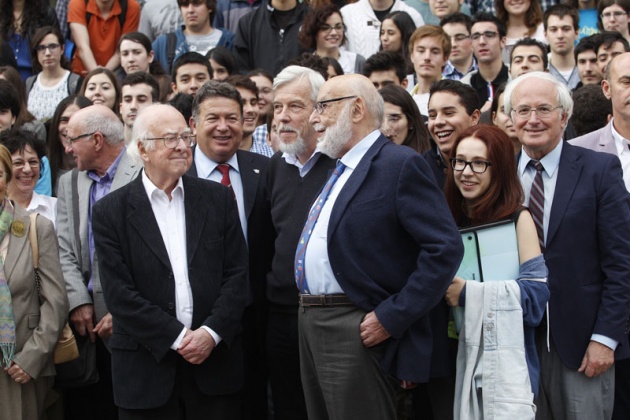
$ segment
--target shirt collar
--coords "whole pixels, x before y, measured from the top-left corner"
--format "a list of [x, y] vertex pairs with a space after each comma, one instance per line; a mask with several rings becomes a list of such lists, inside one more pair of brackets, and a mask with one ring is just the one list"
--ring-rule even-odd
[[111, 183], [115, 175], [118, 166], [122, 157], [126, 152], [126, 147], [123, 147], [121, 151], [117, 157], [107, 170], [105, 174], [101, 178], [95, 172], [91, 170], [87, 171], [88, 176], [93, 180], [99, 183]]
[[281, 157], [284, 159], [286, 163], [293, 165], [301, 169], [301, 168], [305, 166], [312, 160], [320, 155], [321, 151], [318, 144], [311, 155], [304, 164], [301, 163], [295, 154], [292, 154], [284, 152]]
[[347, 167], [353, 170], [355, 169], [369, 148], [374, 144], [381, 134], [379, 130], [374, 130], [353, 147], [340, 159], [343, 164]]
[[630, 141], [624, 138], [614, 127], [614, 119], [610, 124], [611, 126], [612, 134], [617, 152], [618, 156], [624, 153], [629, 153]]
[[[209, 177], [219, 164], [219, 163], [214, 161], [205, 155], [201, 149], [197, 147], [195, 152], [194, 159], [199, 177], [206, 179]], [[221, 162], [228, 164], [233, 169], [239, 172], [239, 168], [238, 164], [237, 153], [235, 153], [231, 158], [224, 162]]]
[[[540, 161], [543, 166], [544, 170], [548, 175], [551, 178], [557, 169], [559, 165], [563, 144], [563, 140], [561, 139], [556, 147], [543, 157]], [[522, 148], [519, 163], [519, 176], [522, 177], [528, 167], [529, 162], [533, 159], [525, 152], [524, 148]]]
[[[165, 196], [164, 191], [159, 189], [148, 177], [143, 169], [142, 174], [142, 182], [148, 197], [151, 201], [154, 198], [161, 196]], [[182, 177], [180, 177], [175, 187], [171, 193], [172, 198], [177, 198], [181, 197], [183, 200], [184, 194], [184, 189], [183, 184]]]

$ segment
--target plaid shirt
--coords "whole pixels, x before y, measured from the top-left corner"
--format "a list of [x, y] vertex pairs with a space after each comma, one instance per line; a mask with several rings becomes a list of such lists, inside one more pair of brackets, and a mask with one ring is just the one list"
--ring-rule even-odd
[[250, 152], [260, 154], [264, 156], [271, 157], [274, 153], [272, 148], [268, 145], [266, 141], [267, 133], [267, 124], [261, 124], [263, 125], [257, 126], [253, 134], [253, 138], [252, 145]]
[[444, 79], [456, 80], [457, 81], [461, 80], [465, 75], [473, 71], [478, 69], [477, 63], [475, 58], [473, 56], [473, 61], [471, 66], [468, 70], [466, 74], [461, 73], [452, 63], [449, 59], [442, 73]]

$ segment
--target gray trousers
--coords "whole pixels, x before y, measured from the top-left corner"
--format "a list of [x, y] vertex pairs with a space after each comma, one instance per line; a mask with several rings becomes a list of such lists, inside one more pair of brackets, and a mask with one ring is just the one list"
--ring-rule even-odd
[[345, 420], [352, 419], [371, 420], [396, 420], [396, 392], [399, 382], [384, 373], [377, 363], [384, 344], [367, 349], [361, 342], [359, 327], [365, 312], [353, 306], [339, 306], [335, 307], [309, 307], [299, 308], [298, 321], [301, 376], [309, 420]]
[[614, 365], [604, 373], [594, 378], [590, 378], [574, 369], [567, 368], [562, 362], [553, 344], [549, 353], [545, 345], [541, 350], [539, 345], [541, 386], [536, 403], [537, 407], [536, 420], [610, 420], [612, 415], [614, 400], [614, 392], [615, 372]]

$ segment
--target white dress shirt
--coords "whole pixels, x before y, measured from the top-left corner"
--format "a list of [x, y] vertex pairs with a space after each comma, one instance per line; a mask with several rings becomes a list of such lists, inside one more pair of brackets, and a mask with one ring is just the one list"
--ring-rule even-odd
[[305, 253], [305, 277], [311, 294], [315, 295], [324, 294], [340, 294], [344, 293], [336, 279], [329, 261], [327, 234], [331, 213], [335, 202], [340, 192], [367, 151], [381, 135], [380, 131], [375, 130], [357, 144], [340, 159], [346, 167], [344, 171], [333, 186], [314, 226]]
[[625, 185], [627, 190], [630, 191], [630, 141], [624, 138], [621, 134], [616, 131], [613, 123], [611, 127], [615, 145], [617, 151], [617, 155], [621, 162], [623, 173], [623, 177]]
[[[231, 187], [235, 195], [241, 224], [243, 232], [245, 238], [247, 238], [247, 219], [245, 210], [243, 186], [238, 163], [237, 154], [234, 154], [229, 160], [223, 163], [230, 165], [229, 175], [231, 183]], [[218, 167], [219, 163], [214, 161], [209, 158], [197, 147], [194, 157], [196, 167], [199, 178], [209, 179], [220, 184], [223, 176]]]
[[312, 154], [307, 161], [303, 165], [295, 154], [291, 154], [284, 152], [282, 156], [286, 163], [294, 166], [298, 168], [300, 177], [304, 178], [312, 168], [318, 160], [321, 154], [319, 147], [317, 146]]
[[[142, 181], [149, 200], [168, 254], [175, 281], [176, 317], [184, 326], [183, 330], [171, 346], [174, 351], [178, 349], [187, 330], [191, 328], [193, 312], [193, 299], [188, 274], [186, 235], [186, 224], [184, 200], [184, 189], [181, 177], [171, 193], [172, 199], [169, 199], [166, 193], [156, 187], [143, 170], [142, 175]], [[214, 339], [217, 345], [222, 338], [212, 330], [206, 326], [202, 326]]]
[[25, 210], [29, 213], [37, 213], [45, 217], [53, 222], [55, 228], [56, 230], [56, 212], [57, 198], [43, 195], [34, 192], [30, 202], [28, 206]]

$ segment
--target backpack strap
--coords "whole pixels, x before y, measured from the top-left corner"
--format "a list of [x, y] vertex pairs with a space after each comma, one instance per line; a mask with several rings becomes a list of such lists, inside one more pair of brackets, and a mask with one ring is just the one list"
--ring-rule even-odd
[[170, 32], [166, 34], [166, 57], [167, 61], [168, 69], [166, 69], [168, 74], [170, 74], [172, 70], [173, 61], [174, 61], [176, 45], [177, 41], [176, 32]]

